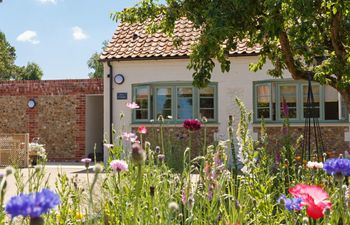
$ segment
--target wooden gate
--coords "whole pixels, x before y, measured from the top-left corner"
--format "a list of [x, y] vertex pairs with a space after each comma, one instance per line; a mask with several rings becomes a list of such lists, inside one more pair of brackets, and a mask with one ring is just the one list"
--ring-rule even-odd
[[0, 134], [0, 166], [9, 166], [9, 165], [21, 167], [27, 167], [28, 165], [28, 158], [29, 138], [29, 134], [27, 133], [25, 134]]

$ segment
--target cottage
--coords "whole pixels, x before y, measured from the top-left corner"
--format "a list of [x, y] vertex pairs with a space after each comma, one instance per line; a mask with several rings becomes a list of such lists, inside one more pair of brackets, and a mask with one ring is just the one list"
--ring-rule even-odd
[[[210, 84], [207, 88], [199, 89], [192, 86], [192, 72], [186, 68], [189, 62], [189, 56], [191, 52], [191, 45], [195, 43], [200, 34], [189, 20], [183, 19], [176, 22], [174, 37], [175, 36], [183, 41], [178, 48], [174, 47], [172, 39], [161, 33], [148, 34], [143, 24], [120, 24], [101, 57], [104, 64], [104, 131], [110, 139], [112, 123], [117, 127], [121, 125], [119, 121], [119, 112], [125, 113], [124, 124], [136, 127], [141, 124], [151, 127], [155, 126], [153, 122], [159, 115], [163, 115], [166, 120], [166, 126], [172, 130], [181, 129], [181, 124], [184, 119], [207, 117], [211, 136], [216, 139], [225, 139], [229, 114], [239, 119], [239, 110], [233, 100], [237, 96], [244, 102], [248, 110], [253, 112], [254, 122], [252, 126], [253, 132], [256, 136], [260, 128], [261, 117], [264, 117], [272, 143], [277, 143], [283, 122], [282, 103], [285, 100], [289, 108], [289, 115], [293, 139], [303, 133], [305, 118], [304, 118], [307, 95], [307, 82], [293, 80], [287, 71], [283, 79], [275, 79], [268, 75], [267, 71], [272, 65], [267, 63], [261, 71], [253, 72], [248, 70], [250, 62], [256, 62], [260, 49], [259, 47], [248, 47], [245, 42], [240, 43], [235, 51], [230, 52], [229, 59], [231, 63], [231, 69], [229, 73], [222, 74], [219, 66], [215, 67]], [[315, 101], [314, 109], [320, 123], [324, 144], [329, 151], [343, 152], [349, 148], [349, 115], [338, 92], [330, 86], [322, 86], [316, 82], [312, 84]], [[126, 103], [134, 101], [141, 106], [132, 112], [126, 108]]]

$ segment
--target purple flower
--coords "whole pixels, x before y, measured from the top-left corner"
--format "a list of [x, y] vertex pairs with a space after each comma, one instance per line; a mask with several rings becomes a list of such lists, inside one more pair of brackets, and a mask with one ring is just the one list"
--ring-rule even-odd
[[350, 174], [350, 160], [345, 158], [334, 158], [326, 160], [323, 166], [324, 171], [325, 171], [330, 175], [338, 175], [349, 176]]
[[32, 218], [38, 218], [43, 214], [49, 212], [49, 210], [55, 207], [60, 204], [60, 200], [59, 195], [55, 193], [48, 189], [44, 189], [40, 192], [25, 194], [21, 194], [17, 196], [12, 197], [6, 205], [5, 210], [8, 214], [10, 214], [12, 218], [18, 216], [25, 216], [23, 217], [29, 216]]
[[113, 170], [113, 171], [118, 172], [127, 171], [128, 169], [128, 164], [123, 160], [114, 160], [110, 162], [110, 165]]
[[297, 211], [301, 210], [302, 204], [301, 206], [302, 200], [302, 198], [286, 198], [286, 196], [285, 195], [281, 195], [277, 201], [277, 202], [281, 204], [284, 204], [285, 208], [290, 211]]
[[286, 98], [283, 98], [282, 105], [282, 110], [284, 117], [288, 117], [289, 113], [289, 110], [288, 105], [285, 99]]
[[183, 127], [188, 130], [193, 131], [199, 130], [201, 128], [201, 124], [200, 121], [199, 121], [196, 119], [188, 119], [183, 122]]
[[182, 190], [181, 199], [181, 200], [184, 206], [187, 202], [187, 198], [185, 190]]
[[276, 163], [280, 163], [281, 159], [281, 155], [279, 151], [277, 150], [275, 154], [275, 161]]

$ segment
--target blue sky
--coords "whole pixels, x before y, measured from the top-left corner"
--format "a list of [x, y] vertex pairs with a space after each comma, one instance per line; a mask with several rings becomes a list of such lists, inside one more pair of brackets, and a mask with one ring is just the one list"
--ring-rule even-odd
[[6, 37], [10, 44], [16, 48], [17, 58], [16, 65], [26, 65], [28, 61], [38, 63], [43, 70], [44, 74], [43, 79], [64, 79], [87, 78], [90, 71], [87, 66], [87, 61], [92, 54], [97, 51], [101, 51], [102, 42], [111, 38], [117, 24], [110, 19], [111, 12], [119, 11], [126, 7], [134, 6], [138, 1], [136, 0], [4, 0], [0, 5], [0, 30], [5, 33]]

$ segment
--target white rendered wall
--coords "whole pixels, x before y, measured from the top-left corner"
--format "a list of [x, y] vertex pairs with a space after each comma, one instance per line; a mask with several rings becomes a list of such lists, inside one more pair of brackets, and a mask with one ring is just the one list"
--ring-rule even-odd
[[[120, 111], [125, 114], [125, 125], [131, 125], [131, 111], [126, 107], [126, 103], [132, 101], [132, 84], [163, 81], [192, 81], [192, 72], [186, 68], [189, 61], [188, 59], [169, 59], [167, 60], [140, 60], [112, 62], [113, 70], [113, 76], [120, 73], [124, 75], [125, 81], [122, 85], [118, 85], [113, 82], [113, 116], [114, 125], [118, 127]], [[261, 70], [256, 73], [249, 71], [249, 63], [257, 61], [257, 56], [244, 56], [240, 57], [231, 57], [231, 69], [229, 73], [222, 73], [219, 66], [215, 67], [211, 81], [218, 82], [218, 118], [219, 124], [217, 124], [219, 128], [218, 137], [225, 138], [227, 125], [228, 116], [232, 114], [235, 118], [239, 118], [239, 110], [234, 101], [237, 95], [244, 103], [249, 111], [253, 111], [253, 81], [259, 80], [272, 79], [266, 72], [269, 65], [266, 66]], [[109, 135], [109, 79], [107, 76], [109, 69], [105, 62], [104, 103], [104, 128], [105, 134]], [[116, 92], [125, 92], [129, 95], [127, 100], [116, 100]], [[285, 75], [286, 79], [290, 75]]]

